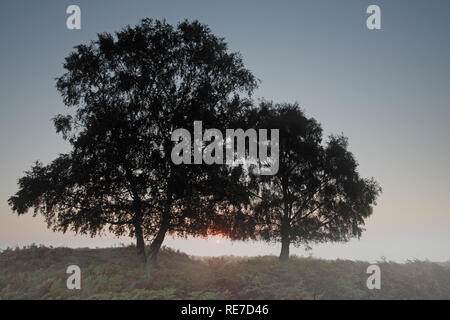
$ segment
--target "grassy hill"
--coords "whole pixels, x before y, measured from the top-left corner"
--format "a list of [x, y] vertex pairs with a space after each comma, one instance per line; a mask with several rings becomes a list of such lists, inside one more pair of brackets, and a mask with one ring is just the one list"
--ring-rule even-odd
[[[84, 249], [54, 248], [32, 246], [21, 249], [7, 249], [0, 253], [0, 299], [450, 299], [450, 265], [419, 261], [413, 261], [403, 264], [384, 261], [378, 263], [381, 269], [381, 290], [367, 290], [366, 285], [368, 262], [341, 260], [330, 261], [312, 258], [293, 257], [287, 262], [281, 263], [273, 256], [249, 258], [226, 257], [214, 258], [197, 258], [166, 248], [161, 253], [159, 267], [151, 269], [142, 267], [136, 256], [134, 247], [109, 248], [105, 249]], [[73, 264], [81, 266], [81, 290], [67, 290], [66, 285], [67, 276], [66, 267]]]

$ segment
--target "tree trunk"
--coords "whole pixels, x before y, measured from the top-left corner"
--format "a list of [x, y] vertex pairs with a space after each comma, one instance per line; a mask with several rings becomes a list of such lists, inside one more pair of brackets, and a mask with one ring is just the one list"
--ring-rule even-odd
[[291, 231], [289, 212], [290, 205], [287, 199], [288, 195], [288, 191], [287, 186], [283, 185], [284, 210], [281, 222], [281, 245], [282, 243], [279, 261], [288, 261], [289, 257], [290, 235]]
[[[155, 238], [150, 245], [150, 249], [148, 263], [151, 266], [157, 266], [157, 259], [160, 249], [165, 237], [166, 233], [169, 229], [170, 225], [170, 213], [172, 202], [172, 185], [169, 180], [168, 186], [166, 204], [165, 211], [162, 215], [161, 220], [161, 226]], [[171, 166], [168, 171], [171, 172]], [[171, 161], [170, 163], [172, 166], [173, 164]]]
[[286, 213], [282, 220], [281, 225], [281, 244], [282, 242], [281, 250], [279, 258], [280, 261], [285, 261], [289, 259], [289, 255], [290, 237], [290, 221], [289, 221], [287, 213]]
[[168, 229], [168, 224], [164, 223], [163, 224], [157, 234], [150, 247], [149, 260], [150, 261], [148, 261], [151, 266], [155, 266], [157, 262], [157, 257], [160, 249], [165, 237], [166, 233]]
[[279, 258], [280, 261], [287, 261], [289, 258], [289, 251], [290, 241], [289, 237], [285, 235], [286, 236], [282, 236], [282, 243], [281, 250]]
[[145, 245], [142, 229], [140, 225], [135, 225], [136, 246], [138, 256], [142, 259], [144, 263], [146, 262]]

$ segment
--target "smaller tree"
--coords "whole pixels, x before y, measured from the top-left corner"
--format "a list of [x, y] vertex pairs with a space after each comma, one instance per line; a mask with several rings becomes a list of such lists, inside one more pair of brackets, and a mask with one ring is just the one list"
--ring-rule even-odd
[[276, 175], [268, 176], [250, 174], [249, 185], [249, 192], [252, 196], [252, 209], [247, 218], [257, 237], [267, 241], [281, 241], [280, 260], [288, 260], [290, 243], [296, 245], [329, 241], [347, 241], [352, 237], [360, 237], [363, 230], [364, 220], [372, 214], [372, 210], [382, 189], [373, 178], [367, 179], [361, 178], [357, 170], [358, 165], [353, 155], [348, 149], [347, 137], [341, 136], [332, 136], [324, 143], [322, 139], [322, 130], [320, 125], [314, 118], [307, 118], [297, 104], [275, 104], [263, 101], [259, 109], [253, 110], [249, 116], [249, 123], [258, 128], [266, 128], [279, 129], [279, 170]]

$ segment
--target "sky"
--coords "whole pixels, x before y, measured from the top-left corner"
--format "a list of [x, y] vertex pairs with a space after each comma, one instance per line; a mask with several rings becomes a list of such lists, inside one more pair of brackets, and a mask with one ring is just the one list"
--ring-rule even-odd
[[[65, 112], [65, 107], [55, 87], [55, 78], [63, 73], [62, 63], [74, 46], [95, 39], [97, 33], [117, 31], [127, 25], [135, 25], [144, 17], [164, 19], [173, 24], [186, 19], [197, 20], [208, 25], [214, 34], [225, 38], [231, 51], [240, 51], [246, 65], [262, 83], [254, 96], [277, 102], [298, 102], [309, 116], [316, 118], [322, 124], [325, 134], [342, 133], [349, 138], [349, 147], [360, 164], [359, 171], [364, 177], [374, 177], [384, 189], [373, 214], [366, 222], [366, 230], [360, 239], [343, 244], [313, 245], [311, 250], [291, 248], [293, 254], [331, 259], [351, 259], [376, 261], [382, 258], [401, 262], [409, 259], [450, 260], [450, 125], [450, 1], [311, 0], [307, 1], [210, 1], [205, 0], [175, 1], [102, 0], [88, 1], [43, 1], [3, 0], [0, 6], [0, 248], [37, 244], [77, 247], [100, 247], [131, 243], [131, 239], [107, 235], [98, 238], [53, 232], [47, 229], [44, 218], [13, 214], [6, 200], [17, 191], [17, 181], [36, 159], [48, 163], [60, 153], [68, 151], [69, 147], [55, 131], [51, 119], [57, 114]], [[252, 255], [279, 254], [280, 245], [260, 242], [229, 242], [222, 239], [173, 239], [168, 237], [164, 244], [194, 255]], [[69, 30], [66, 26], [66, 8], [73, 3], [81, 7], [81, 30]], [[370, 30], [366, 27], [367, 7], [373, 3], [381, 7], [381, 30]]]

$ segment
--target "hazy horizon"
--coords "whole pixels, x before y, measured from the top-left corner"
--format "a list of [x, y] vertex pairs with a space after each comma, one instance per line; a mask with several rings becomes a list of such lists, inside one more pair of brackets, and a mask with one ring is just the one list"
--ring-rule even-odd
[[[51, 232], [41, 216], [33, 218], [30, 213], [19, 217], [11, 211], [6, 200], [18, 190], [17, 181], [36, 159], [47, 163], [70, 148], [54, 130], [51, 118], [66, 109], [55, 87], [55, 78], [63, 73], [62, 63], [74, 46], [94, 39], [97, 33], [117, 31], [127, 25], [135, 25], [144, 17], [164, 19], [173, 24], [186, 19], [199, 21], [208, 25], [214, 34], [225, 38], [231, 50], [240, 52], [246, 65], [262, 83], [254, 96], [277, 102], [298, 102], [307, 114], [320, 122], [326, 135], [341, 132], [349, 138], [349, 147], [360, 164], [359, 171], [363, 177], [373, 177], [380, 183], [383, 191], [360, 239], [341, 244], [313, 245], [311, 251], [306, 252], [301, 248], [292, 248], [290, 253], [332, 259], [336, 258], [375, 261], [383, 256], [389, 260], [426, 259], [437, 261], [450, 261], [450, 145], [448, 141], [450, 134], [450, 45], [448, 38], [450, 27], [450, 2], [446, 1], [284, 1], [280, 3], [265, 1], [227, 2], [197, 1], [189, 3], [180, 1], [124, 1], [92, 1], [10, 1], [0, 3], [0, 38], [3, 43], [0, 62], [1, 113], [0, 122], [0, 248], [38, 244], [75, 247], [102, 247], [134, 242], [131, 238], [77, 236]], [[262, 242], [231, 243], [225, 240], [175, 239], [167, 237], [163, 244], [193, 255], [251, 255], [278, 254], [280, 245], [268, 245]], [[380, 5], [382, 14], [382, 30], [371, 31], [366, 28], [366, 8], [371, 4]], [[67, 30], [65, 9], [71, 4], [79, 4], [82, 14], [81, 30]]]

